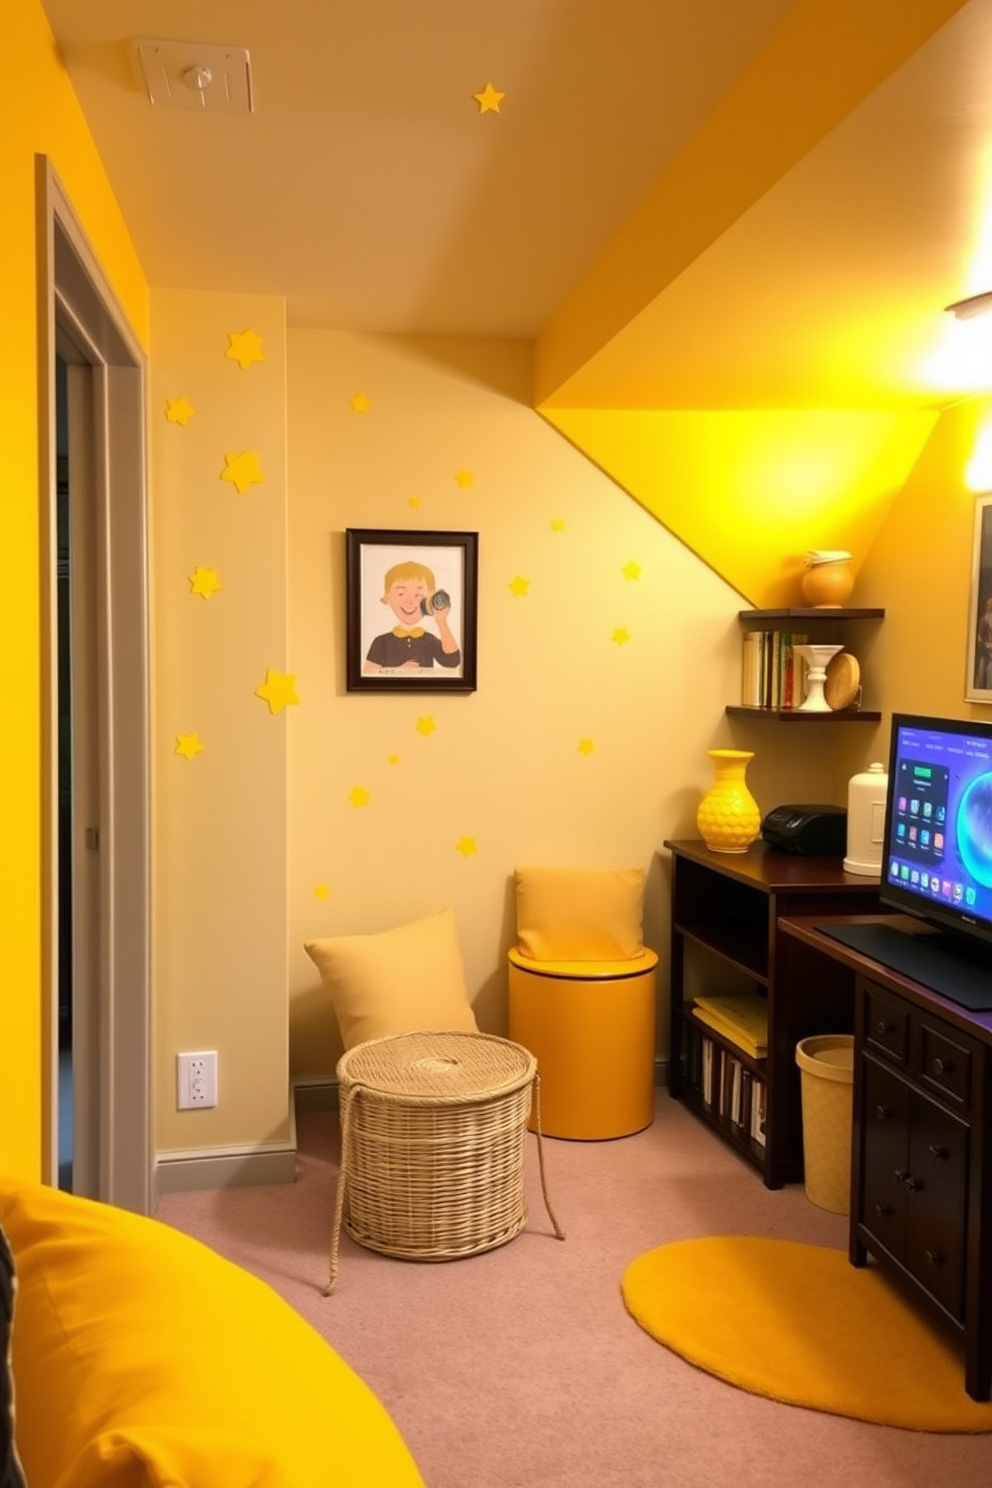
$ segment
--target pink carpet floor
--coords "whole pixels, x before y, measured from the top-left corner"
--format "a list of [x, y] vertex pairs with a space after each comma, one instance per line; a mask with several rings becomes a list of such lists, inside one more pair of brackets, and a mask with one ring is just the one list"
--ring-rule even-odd
[[[658, 1091], [656, 1121], [638, 1135], [606, 1143], [544, 1141], [551, 1202], [567, 1236], [563, 1243], [554, 1239], [541, 1197], [534, 1137], [528, 1138], [528, 1228], [508, 1245], [484, 1255], [441, 1265], [391, 1260], [342, 1239], [338, 1289], [323, 1298], [337, 1169], [338, 1126], [332, 1111], [301, 1114], [296, 1184], [173, 1194], [160, 1199], [157, 1215], [265, 1279], [307, 1318], [372, 1387], [397, 1422], [430, 1488], [767, 1488], [811, 1484], [818, 1488], [987, 1488], [992, 1482], [992, 1436], [939, 1436], [870, 1425], [753, 1397], [699, 1371], [652, 1340], [624, 1311], [619, 1282], [630, 1259], [669, 1240], [718, 1234], [766, 1235], [846, 1248], [847, 1220], [814, 1207], [800, 1184], [775, 1192], [665, 1092]], [[824, 1298], [824, 1326], [829, 1326], [829, 1298]]]

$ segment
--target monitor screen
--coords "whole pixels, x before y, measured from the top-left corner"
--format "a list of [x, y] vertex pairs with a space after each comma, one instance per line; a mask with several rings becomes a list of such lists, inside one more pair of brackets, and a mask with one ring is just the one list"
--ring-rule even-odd
[[992, 943], [992, 721], [952, 720], [896, 713], [892, 720], [880, 890], [880, 899], [890, 907], [922, 918], [941, 928]]

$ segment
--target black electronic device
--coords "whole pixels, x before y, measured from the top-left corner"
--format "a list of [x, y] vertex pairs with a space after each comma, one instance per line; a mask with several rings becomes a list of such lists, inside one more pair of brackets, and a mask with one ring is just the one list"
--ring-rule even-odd
[[847, 809], [841, 806], [818, 804], [787, 804], [776, 807], [765, 816], [761, 830], [762, 839], [775, 850], [805, 856], [830, 856], [843, 857], [846, 852], [847, 828]]

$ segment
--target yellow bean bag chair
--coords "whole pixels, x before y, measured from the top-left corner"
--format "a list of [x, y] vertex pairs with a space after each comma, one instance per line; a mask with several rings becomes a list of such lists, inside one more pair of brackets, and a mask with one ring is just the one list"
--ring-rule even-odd
[[376, 1396], [320, 1336], [273, 1289], [202, 1244], [157, 1221], [41, 1186], [0, 1182], [0, 1223], [12, 1253], [16, 1280], [11, 1357], [16, 1445], [30, 1488], [385, 1488], [423, 1488], [422, 1479], [397, 1429]]

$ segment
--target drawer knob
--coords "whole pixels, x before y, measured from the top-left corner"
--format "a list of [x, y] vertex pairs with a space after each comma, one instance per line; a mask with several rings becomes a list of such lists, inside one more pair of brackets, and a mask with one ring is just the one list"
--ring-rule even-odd
[[890, 1206], [883, 1204], [877, 1204], [875, 1207], [875, 1213], [880, 1218], [886, 1218], [890, 1216], [892, 1212]]
[[943, 1254], [938, 1250], [925, 1250], [925, 1259], [928, 1265], [935, 1266], [943, 1263]]
[[879, 1103], [876, 1107], [876, 1118], [880, 1121], [884, 1121], [890, 1119], [892, 1115], [892, 1108]]
[[937, 1159], [946, 1159], [949, 1154], [947, 1148], [937, 1144], [929, 1144], [929, 1150], [932, 1156]]
[[926, 1185], [922, 1181], [908, 1174], [905, 1180], [905, 1186], [909, 1192], [914, 1193], [922, 1191]]
[[880, 1019], [877, 1024], [876, 1032], [879, 1037], [883, 1037], [887, 1034], [893, 1031], [892, 1025], [886, 1019]]
[[894, 1172], [894, 1176], [896, 1181], [901, 1184], [905, 1184], [910, 1176], [907, 1170], [902, 1170], [897, 1168]]
[[934, 1074], [938, 1076], [945, 1075], [950, 1075], [953, 1071], [953, 1065], [951, 1061], [942, 1059], [938, 1057], [933, 1060], [932, 1069]]

